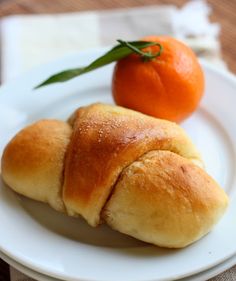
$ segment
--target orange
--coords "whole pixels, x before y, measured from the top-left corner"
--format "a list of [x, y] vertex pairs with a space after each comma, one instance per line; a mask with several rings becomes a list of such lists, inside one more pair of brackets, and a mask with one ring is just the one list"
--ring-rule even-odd
[[[141, 39], [145, 41], [152, 41], [160, 43], [163, 47], [163, 51], [160, 56], [148, 61], [144, 62], [139, 55], [133, 54], [117, 62], [113, 73], [112, 88], [112, 93], [116, 104], [142, 112], [146, 114], [176, 122], [180, 122], [189, 116], [197, 107], [204, 91], [204, 76], [200, 65], [195, 55], [191, 49], [176, 39], [166, 36], [150, 36]], [[151, 46], [142, 51], [150, 51], [154, 53], [158, 52], [159, 46]]]

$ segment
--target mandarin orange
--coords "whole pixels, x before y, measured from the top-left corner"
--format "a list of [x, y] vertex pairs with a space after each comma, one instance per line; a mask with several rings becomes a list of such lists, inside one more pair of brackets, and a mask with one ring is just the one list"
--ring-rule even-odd
[[[160, 56], [148, 61], [143, 61], [138, 54], [133, 54], [117, 62], [113, 74], [112, 87], [112, 91], [115, 102], [119, 105], [136, 110], [155, 117], [166, 119], [171, 121], [180, 122], [189, 116], [197, 107], [204, 91], [204, 76], [200, 65], [195, 55], [191, 49], [176, 39], [166, 36], [148, 36], [141, 40], [161, 43], [163, 47], [163, 51]], [[150, 46], [142, 51], [155, 53], [159, 50], [159, 46]]]

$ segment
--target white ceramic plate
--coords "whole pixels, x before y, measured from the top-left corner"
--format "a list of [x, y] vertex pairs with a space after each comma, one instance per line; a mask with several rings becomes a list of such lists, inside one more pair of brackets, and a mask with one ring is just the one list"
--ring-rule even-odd
[[[221, 273], [230, 268], [234, 265], [236, 264], [236, 256], [234, 256], [216, 266], [213, 267], [207, 270], [191, 276], [181, 279], [177, 280], [180, 281], [200, 281], [207, 280]], [[12, 266], [19, 271], [32, 278], [39, 281], [58, 281], [58, 279], [53, 278], [35, 271], [31, 269], [26, 267], [19, 263], [15, 261], [1, 252], [0, 253], [0, 257], [10, 265]]]
[[1, 252], [0, 253], [0, 258], [2, 259], [7, 263], [22, 273], [23, 273], [27, 276], [33, 278], [38, 281], [57, 281], [59, 280], [52, 277], [47, 276], [32, 270], [15, 261]]
[[[236, 246], [234, 242], [236, 234], [235, 214], [236, 210], [235, 183], [235, 154], [236, 126], [234, 113], [236, 81], [232, 76], [215, 70], [203, 63], [207, 81], [206, 94], [198, 111], [182, 125], [188, 132], [202, 153], [208, 172], [220, 183], [230, 196], [231, 203], [227, 213], [211, 233], [196, 243], [182, 250], [173, 250], [163, 249], [146, 244], [113, 231], [104, 225], [96, 229], [90, 228], [83, 220], [71, 218], [56, 212], [43, 204], [31, 201], [17, 196], [2, 184], [0, 190], [0, 221], [3, 226], [0, 231], [0, 250], [11, 258], [34, 270], [53, 277], [70, 280], [172, 280], [198, 273], [216, 265], [230, 257], [236, 253]], [[86, 64], [104, 52], [104, 49], [85, 52], [66, 58], [33, 71], [13, 83], [2, 87], [0, 91], [0, 105], [4, 104], [22, 113], [19, 124], [13, 122], [4, 131], [1, 138], [0, 150], [7, 141], [18, 129], [35, 120], [42, 118], [57, 118], [64, 119], [78, 106], [98, 101], [111, 102], [110, 87], [112, 65], [101, 69], [64, 84], [43, 88], [37, 91], [32, 91], [33, 87], [51, 74], [62, 69]], [[10, 121], [10, 115], [4, 118], [5, 122]]]

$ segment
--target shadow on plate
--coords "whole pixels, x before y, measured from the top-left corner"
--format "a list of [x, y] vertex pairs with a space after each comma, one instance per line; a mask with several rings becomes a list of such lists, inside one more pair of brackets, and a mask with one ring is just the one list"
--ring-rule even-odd
[[54, 210], [49, 206], [43, 203], [37, 202], [20, 196], [20, 200], [21, 204], [28, 214], [36, 221], [42, 225], [49, 230], [54, 232], [65, 237], [79, 242], [96, 246], [115, 247], [143, 247], [149, 245], [133, 238], [122, 234], [113, 230], [105, 225], [101, 225], [95, 228], [91, 227], [83, 218], [79, 217], [78, 218], [70, 217], [65, 214], [58, 212]]
[[[155, 258], [158, 256], [164, 257], [165, 256], [177, 254], [180, 250], [160, 248], [133, 238], [113, 230], [105, 225], [101, 225], [95, 228], [89, 226], [83, 218], [77, 217], [79, 218], [70, 217], [65, 214], [56, 211], [46, 204], [26, 198], [17, 194], [9, 188], [3, 183], [0, 174], [0, 205], [1, 201], [11, 209], [18, 213], [31, 219], [33, 219], [34, 223], [38, 224], [47, 231], [52, 232], [56, 235], [62, 236], [65, 239], [72, 240], [82, 244], [103, 248], [107, 253], [115, 251], [117, 255], [126, 256], [134, 256], [138, 258], [146, 257], [151, 258]], [[33, 222], [31, 227], [34, 227]]]

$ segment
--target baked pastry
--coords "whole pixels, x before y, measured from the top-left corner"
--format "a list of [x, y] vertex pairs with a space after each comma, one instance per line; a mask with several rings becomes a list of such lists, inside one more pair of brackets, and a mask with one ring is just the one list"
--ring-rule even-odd
[[114, 229], [144, 241], [160, 246], [177, 248], [185, 246], [197, 240], [210, 231], [224, 213], [228, 203], [227, 195], [209, 175], [203, 170], [200, 156], [194, 145], [181, 127], [169, 121], [154, 118], [125, 108], [103, 104], [94, 104], [79, 108], [66, 122], [55, 120], [41, 120], [20, 131], [7, 145], [2, 156], [2, 176], [7, 185], [17, 192], [35, 200], [49, 203], [56, 210], [65, 212], [72, 216], [81, 215], [92, 226], [96, 226], [100, 223], [106, 223]]

